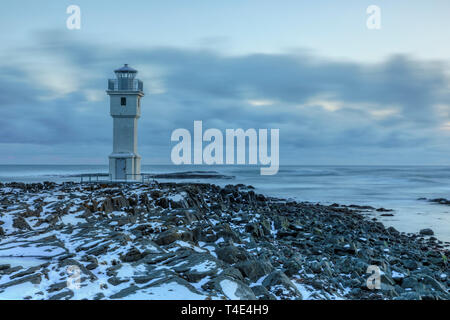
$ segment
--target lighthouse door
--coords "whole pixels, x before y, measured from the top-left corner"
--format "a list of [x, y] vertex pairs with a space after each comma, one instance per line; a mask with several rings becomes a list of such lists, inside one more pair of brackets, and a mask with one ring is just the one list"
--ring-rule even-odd
[[117, 159], [116, 162], [116, 179], [121, 180], [125, 180], [126, 178], [126, 159]]

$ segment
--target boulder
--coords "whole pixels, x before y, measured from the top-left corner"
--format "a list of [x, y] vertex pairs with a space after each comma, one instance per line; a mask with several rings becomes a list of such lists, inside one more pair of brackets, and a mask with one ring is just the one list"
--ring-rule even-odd
[[175, 258], [177, 259], [173, 259], [166, 265], [171, 267], [171, 269], [178, 273], [182, 274], [184, 278], [191, 282], [197, 282], [203, 278], [207, 276], [211, 276], [217, 274], [218, 271], [221, 264], [217, 259], [208, 253], [194, 253], [189, 253], [186, 255], [179, 255]]
[[429, 286], [435, 290], [444, 293], [448, 294], [448, 290], [444, 285], [428, 275], [423, 275], [421, 282], [422, 283], [428, 286]]
[[276, 297], [268, 291], [265, 287], [261, 285], [258, 285], [251, 288], [254, 294], [258, 300], [276, 300]]
[[226, 297], [231, 300], [257, 300], [257, 299], [251, 288], [244, 283], [238, 280], [228, 277], [224, 276], [220, 276], [216, 278], [215, 277], [214, 282], [215, 288], [220, 292]]
[[249, 260], [247, 261], [240, 262], [236, 264], [235, 263], [235, 267], [240, 270], [240, 271], [244, 277], [248, 278], [251, 282], [255, 282], [262, 277], [270, 273], [274, 269], [272, 265], [268, 261], [254, 260]]
[[32, 229], [25, 219], [23, 217], [19, 216], [13, 219], [13, 227], [18, 229], [25, 230], [32, 230]]
[[434, 231], [432, 229], [428, 228], [420, 230], [420, 235], [423, 235], [430, 236], [434, 235]]
[[134, 262], [139, 260], [143, 258], [147, 254], [143, 253], [142, 253], [137, 249], [133, 247], [133, 248], [130, 249], [125, 255], [121, 256], [121, 260], [124, 262]]
[[297, 288], [283, 272], [276, 270], [271, 273], [266, 277], [262, 283], [263, 286], [271, 292], [275, 294], [282, 299], [294, 299], [301, 300], [302, 296]]
[[247, 260], [249, 256], [247, 252], [243, 249], [232, 245], [228, 245], [223, 247], [215, 249], [216, 254], [219, 259], [231, 264], [241, 261]]
[[167, 245], [172, 243], [178, 240], [188, 241], [192, 241], [193, 239], [193, 235], [191, 231], [179, 229], [177, 228], [172, 228], [157, 235], [156, 239], [154, 240], [156, 244], [161, 245]]

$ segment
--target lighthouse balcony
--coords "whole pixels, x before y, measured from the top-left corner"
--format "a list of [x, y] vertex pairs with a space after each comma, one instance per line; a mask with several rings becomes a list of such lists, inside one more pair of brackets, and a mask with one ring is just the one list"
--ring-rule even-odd
[[111, 91], [137, 91], [142, 92], [143, 90], [143, 83], [142, 81], [138, 79], [124, 78], [121, 78], [117, 79], [109, 79], [108, 82], [108, 90]]

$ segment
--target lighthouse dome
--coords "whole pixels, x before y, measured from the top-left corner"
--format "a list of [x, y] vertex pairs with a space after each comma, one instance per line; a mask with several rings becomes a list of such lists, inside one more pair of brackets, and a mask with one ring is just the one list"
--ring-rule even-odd
[[135, 69], [128, 66], [128, 64], [124, 64], [124, 66], [118, 69], [114, 70], [115, 73], [136, 73], [139, 72]]

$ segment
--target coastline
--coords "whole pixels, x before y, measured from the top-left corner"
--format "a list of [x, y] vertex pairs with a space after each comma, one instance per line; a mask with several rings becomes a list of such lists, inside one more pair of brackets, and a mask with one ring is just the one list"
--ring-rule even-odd
[[[0, 184], [0, 299], [63, 299], [339, 299], [449, 299], [450, 274], [447, 259], [449, 252], [436, 238], [402, 233], [377, 221], [372, 221], [363, 215], [363, 208], [298, 202], [256, 194], [251, 187], [243, 185], [229, 185], [222, 187], [210, 184], [184, 183], [158, 183], [152, 186], [140, 184], [114, 185], [45, 182], [32, 184], [16, 183]], [[370, 290], [367, 286], [368, 266], [377, 266], [380, 270], [380, 289]], [[66, 271], [69, 265], [80, 271], [79, 288], [68, 288], [66, 279], [75, 279]]]
[[[395, 216], [383, 216], [380, 212], [372, 211], [372, 217], [377, 219], [387, 227], [391, 226], [402, 232], [415, 233], [425, 228], [431, 228], [437, 238], [450, 244], [450, 206], [420, 199], [446, 198], [450, 192], [450, 166], [436, 166], [405, 166], [281, 166], [278, 174], [269, 178], [261, 176], [256, 168], [244, 166], [207, 166], [143, 165], [144, 172], [165, 176], [170, 173], [170, 179], [156, 178], [160, 182], [173, 182], [212, 183], [223, 187], [228, 184], [243, 184], [255, 186], [255, 192], [269, 196], [328, 205], [335, 203], [343, 205], [355, 205], [390, 208]], [[0, 182], [20, 182], [31, 183], [47, 181], [58, 182], [80, 182], [80, 174], [96, 172], [107, 172], [107, 166], [77, 165], [38, 165], [10, 166], [0, 165]], [[199, 176], [195, 178], [186, 172], [198, 172], [204, 175], [202, 180]], [[210, 177], [205, 178], [204, 174], [209, 172]], [[173, 177], [175, 172], [180, 178]]]

